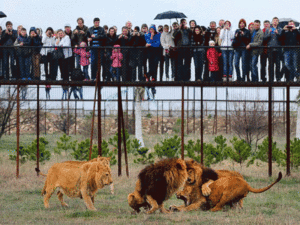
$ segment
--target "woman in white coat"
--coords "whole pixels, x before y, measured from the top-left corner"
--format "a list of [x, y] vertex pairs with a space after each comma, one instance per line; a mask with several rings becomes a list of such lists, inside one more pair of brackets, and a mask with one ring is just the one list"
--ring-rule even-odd
[[[162, 47], [163, 47], [163, 53], [165, 64], [166, 80], [169, 81], [169, 68], [170, 56], [169, 51], [171, 46], [173, 47], [175, 46], [172, 37], [171, 33], [169, 31], [169, 27], [168, 25], [164, 25], [163, 32], [160, 39]], [[173, 68], [172, 66], [172, 78], [174, 77], [174, 73]]]
[[231, 25], [230, 21], [226, 21], [224, 25], [224, 27], [221, 31], [220, 36], [221, 42], [221, 46], [227, 47], [225, 48], [221, 48], [222, 52], [223, 62], [223, 79], [227, 80], [227, 76], [229, 79], [229, 81], [231, 81], [233, 72], [233, 57], [234, 53], [233, 48], [229, 48], [232, 46], [232, 42], [234, 38], [234, 33], [231, 29]]
[[71, 41], [68, 35], [67, 35], [62, 31], [64, 30], [58, 30], [57, 33], [57, 39], [55, 45], [55, 46], [60, 47], [64, 47], [63, 49], [63, 53], [64, 57], [58, 59], [58, 63], [60, 68], [61, 76], [62, 80], [69, 80], [69, 76], [71, 72], [68, 68], [69, 68], [69, 63], [71, 63], [72, 49], [70, 48], [65, 48], [67, 47], [71, 47]]

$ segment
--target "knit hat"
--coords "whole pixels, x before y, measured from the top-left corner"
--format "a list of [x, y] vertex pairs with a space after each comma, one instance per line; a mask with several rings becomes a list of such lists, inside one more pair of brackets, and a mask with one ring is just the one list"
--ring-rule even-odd
[[212, 39], [210, 42], [209, 40], [209, 45], [213, 43], [214, 45], [215, 43]]
[[72, 26], [68, 23], [66, 23], [64, 27], [70, 27]]
[[33, 31], [37, 34], [36, 28], [35, 27], [31, 27], [29, 33], [30, 35], [31, 31]]
[[144, 23], [145, 24], [142, 24], [141, 28], [147, 27], [148, 29], [148, 25]]

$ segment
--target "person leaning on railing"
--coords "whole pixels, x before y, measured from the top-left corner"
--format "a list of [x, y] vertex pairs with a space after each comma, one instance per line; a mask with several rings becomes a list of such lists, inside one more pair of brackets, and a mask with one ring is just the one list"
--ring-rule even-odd
[[[115, 28], [114, 27], [110, 27], [108, 31], [108, 33], [106, 37], [106, 42], [105, 46], [108, 47], [105, 49], [105, 53], [106, 61], [105, 59], [106, 64], [106, 68], [109, 70], [111, 70], [110, 69], [112, 62], [111, 58], [110, 58], [112, 55], [112, 48], [117, 40], [118, 39]], [[109, 81], [113, 79], [111, 72], [109, 71], [109, 73], [107, 77], [108, 82]]]
[[[46, 30], [45, 34], [42, 39], [42, 43], [44, 48], [41, 49], [41, 55], [43, 60], [42, 60], [44, 64], [44, 68], [46, 79], [47, 80], [56, 80], [57, 73], [55, 73], [53, 61], [53, 54], [54, 48], [49, 48], [55, 46], [55, 41], [54, 32], [52, 28], [50, 27], [49, 26]], [[50, 66], [50, 70], [49, 72], [49, 68]]]
[[3, 49], [3, 57], [2, 70], [3, 76], [5, 80], [9, 80], [9, 74], [10, 76], [9, 69], [9, 63], [10, 61], [11, 75], [15, 69], [14, 63], [15, 57], [15, 52], [13, 47], [14, 43], [17, 38], [17, 31], [15, 30], [13, 30], [13, 26], [12, 22], [8, 21], [6, 23], [6, 30], [2, 31], [1, 40], [1, 45], [7, 47]]
[[272, 47], [268, 49], [268, 59], [269, 65], [268, 69], [269, 77], [269, 81], [273, 81], [274, 79], [274, 65], [276, 65], [276, 79], [278, 83], [282, 78], [280, 72], [280, 58], [281, 50], [280, 46], [281, 44], [279, 38], [282, 32], [282, 28], [278, 27], [279, 19], [275, 16], [272, 20], [272, 24], [270, 28], [266, 29], [264, 38], [267, 43], [267, 47]]
[[58, 62], [59, 68], [60, 66], [61, 78], [62, 80], [69, 81], [69, 68], [68, 64], [69, 62], [68, 58], [72, 56], [72, 49], [70, 48], [65, 48], [67, 47], [71, 47], [71, 41], [68, 35], [66, 35], [61, 29], [57, 31], [57, 37], [56, 44], [54, 44], [58, 47], [64, 47], [64, 48], [56, 50], [57, 51], [62, 51], [63, 53], [63, 57], [59, 57]]
[[35, 27], [31, 27], [30, 29], [29, 36], [29, 42], [30, 40], [29, 46], [32, 46], [32, 69], [31, 74], [35, 75], [33, 77], [34, 80], [40, 80], [40, 60], [41, 56], [40, 54], [42, 43], [40, 36], [38, 35]]
[[1, 39], [2, 31], [2, 27], [0, 26], [0, 80], [3, 79], [2, 68], [3, 53], [3, 49], [1, 47], [2, 46]]
[[194, 28], [193, 34], [192, 45], [195, 48], [192, 48], [193, 52], [194, 61], [195, 67], [195, 81], [200, 81], [202, 80], [203, 66], [205, 54], [205, 50], [206, 49], [202, 48], [204, 44], [204, 37], [202, 28], [198, 25]]
[[21, 31], [19, 36], [16, 40], [14, 44], [15, 47], [16, 45], [16, 55], [19, 61], [20, 71], [20, 78], [23, 80], [31, 80], [30, 73], [30, 67], [31, 63], [30, 62], [32, 55], [32, 50], [33, 49], [29, 48], [29, 43], [30, 41], [26, 33], [26, 29], [25, 28], [21, 28]]
[[283, 28], [282, 34], [281, 32], [280, 38], [284, 47], [283, 52], [284, 50], [284, 59], [285, 65], [287, 68], [289, 72], [289, 77], [286, 78], [287, 81], [293, 81], [296, 77], [299, 81], [299, 73], [297, 72], [298, 48], [287, 48], [290, 46], [295, 46], [299, 45], [300, 39], [300, 35], [299, 30], [296, 29], [293, 19]]
[[[234, 57], [235, 59], [234, 63], [237, 76], [237, 81], [245, 81], [248, 71], [247, 55], [248, 53], [245, 47], [250, 43], [250, 33], [248, 29], [246, 29], [247, 23], [246, 25], [246, 20], [242, 19], [239, 22], [239, 27], [240, 28], [235, 31], [235, 36], [232, 45], [233, 47], [237, 47], [235, 49]], [[240, 58], [242, 58], [242, 75], [241, 77], [240, 66]]]

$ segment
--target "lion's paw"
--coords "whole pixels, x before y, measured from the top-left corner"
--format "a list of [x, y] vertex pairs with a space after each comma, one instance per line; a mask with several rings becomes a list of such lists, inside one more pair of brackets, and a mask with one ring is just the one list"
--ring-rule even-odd
[[211, 193], [211, 189], [207, 186], [203, 185], [202, 188], [202, 194], [205, 196], [209, 196]]

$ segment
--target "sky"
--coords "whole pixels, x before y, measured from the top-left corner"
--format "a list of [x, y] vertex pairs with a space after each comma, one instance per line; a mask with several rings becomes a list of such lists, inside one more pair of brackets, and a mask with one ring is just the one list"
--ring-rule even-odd
[[256, 19], [265, 20], [271, 20], [275, 16], [281, 18], [290, 17], [296, 20], [300, 20], [298, 1], [292, 1], [274, 0], [270, 1], [256, 0], [245, 1], [229, 0], [225, 1], [215, 0], [204, 1], [194, 0], [185, 1], [181, 0], [168, 0], [160, 1], [156, 0], [146, 1], [122, 0], [118, 1], [110, 0], [107, 1], [76, 0], [0, 0], [0, 10], [6, 14], [8, 18], [0, 19], [0, 24], [3, 28], [7, 20], [12, 21], [15, 29], [18, 25], [22, 25], [28, 29], [32, 26], [40, 27], [45, 31], [47, 27], [51, 26], [55, 29], [63, 28], [66, 23], [70, 23], [73, 30], [76, 25], [76, 21], [78, 17], [83, 17], [85, 21], [85, 25], [89, 27], [93, 25], [93, 18], [100, 17], [100, 25], [117, 26], [119, 32], [126, 21], [130, 20], [134, 26], [139, 26], [143, 23], [160, 25], [161, 24], [170, 24], [170, 20], [154, 20], [155, 16], [159, 13], [171, 10], [182, 12], [187, 16], [187, 20], [195, 19], [199, 25], [208, 26], [210, 21], [214, 20], [218, 22], [220, 19], [231, 20], [233, 29], [237, 28], [238, 20], [244, 17], [248, 23]]

